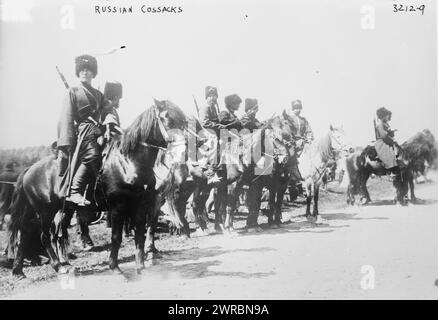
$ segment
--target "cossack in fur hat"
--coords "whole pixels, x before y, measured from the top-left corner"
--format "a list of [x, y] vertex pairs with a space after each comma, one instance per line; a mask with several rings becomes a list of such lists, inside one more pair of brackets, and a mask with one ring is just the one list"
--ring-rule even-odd
[[258, 105], [258, 101], [257, 99], [247, 98], [245, 100], [245, 112], [246, 112], [254, 107]]
[[83, 69], [86, 68], [93, 72], [94, 76], [94, 78], [97, 74], [98, 69], [97, 62], [96, 58], [90, 55], [82, 55], [75, 58], [75, 66], [76, 76], [79, 76], [79, 72]]
[[114, 100], [121, 99], [122, 97], [122, 85], [120, 82], [112, 81], [111, 82], [107, 82], [105, 83], [104, 92], [104, 96], [109, 100]]
[[377, 109], [376, 114], [377, 118], [381, 120], [386, 116], [389, 115], [391, 118], [392, 112], [384, 107], [380, 107], [382, 108]]
[[205, 89], [205, 96], [206, 100], [209, 96], [214, 96], [218, 97], [218, 92], [216, 87], [211, 86], [207, 86]]
[[231, 94], [233, 95], [229, 95], [224, 98], [225, 106], [228, 107], [234, 105], [232, 104], [237, 104], [242, 102], [242, 99], [236, 94]]
[[303, 107], [302, 108], [302, 104], [301, 100], [297, 99], [297, 100], [292, 101], [291, 106], [292, 104], [292, 110], [298, 109], [302, 109]]

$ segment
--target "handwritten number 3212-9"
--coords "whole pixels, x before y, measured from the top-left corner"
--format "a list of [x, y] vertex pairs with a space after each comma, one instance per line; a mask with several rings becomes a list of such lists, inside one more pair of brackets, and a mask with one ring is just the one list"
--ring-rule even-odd
[[421, 11], [422, 15], [424, 14], [425, 6], [426, 5], [421, 5], [417, 7], [411, 5], [393, 4], [393, 7], [394, 11], [392, 12], [401, 12], [403, 11], [408, 12], [412, 12]]

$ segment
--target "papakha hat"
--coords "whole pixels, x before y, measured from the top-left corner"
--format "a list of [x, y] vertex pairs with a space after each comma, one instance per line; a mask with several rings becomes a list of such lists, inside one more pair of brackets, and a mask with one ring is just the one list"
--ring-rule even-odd
[[216, 87], [211, 86], [207, 86], [205, 89], [205, 96], [206, 100], [209, 96], [214, 96], [218, 97], [218, 92]]
[[79, 72], [83, 69], [86, 68], [93, 72], [94, 76], [94, 78], [97, 74], [98, 69], [97, 62], [96, 58], [90, 55], [88, 55], [84, 54], [75, 58], [75, 66], [76, 76], [79, 76]]
[[234, 104], [241, 103], [242, 101], [242, 99], [236, 94], [231, 94], [233, 95], [229, 95], [224, 98], [225, 106], [228, 107]]
[[104, 92], [104, 96], [107, 98], [105, 99], [112, 100], [121, 99], [122, 97], [122, 85], [120, 82], [114, 81], [109, 81], [105, 83]]
[[258, 101], [257, 99], [247, 98], [245, 100], [245, 112], [249, 110], [258, 105]]
[[302, 104], [301, 100], [297, 99], [297, 100], [292, 101], [291, 106], [292, 104], [292, 110], [298, 109], [302, 109], [303, 107], [302, 108]]
[[392, 114], [392, 112], [384, 107], [380, 107], [382, 108], [377, 109], [376, 114], [377, 118], [381, 120], [386, 116], [388, 115], [391, 116]]

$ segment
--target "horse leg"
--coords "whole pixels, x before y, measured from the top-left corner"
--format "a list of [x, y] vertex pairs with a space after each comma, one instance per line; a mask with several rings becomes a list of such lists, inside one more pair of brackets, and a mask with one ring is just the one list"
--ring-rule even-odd
[[182, 224], [183, 224], [182, 229], [183, 234], [188, 238], [190, 238], [190, 229], [189, 224], [186, 218], [186, 213], [187, 201], [190, 196], [190, 194], [193, 192], [183, 191], [185, 188], [180, 187], [179, 189], [174, 191], [174, 201], [176, 212], [177, 215]]
[[287, 182], [281, 186], [280, 187], [277, 193], [277, 204], [276, 208], [274, 221], [276, 226], [280, 226], [282, 222], [282, 206], [285, 192], [287, 188], [288, 184], [288, 182]]
[[274, 213], [276, 209], [276, 200], [275, 202], [276, 196], [277, 188], [275, 185], [275, 183], [274, 183], [269, 186], [269, 197], [268, 201], [269, 205], [269, 210], [267, 210], [268, 219], [268, 223], [269, 225], [273, 225], [274, 221]]
[[313, 193], [314, 191], [313, 198], [313, 213], [312, 213], [315, 219], [315, 221], [318, 217], [318, 213], [319, 213], [318, 209], [319, 191], [319, 187], [318, 185], [314, 185], [314, 188]]
[[360, 191], [362, 194], [362, 204], [367, 204], [371, 202], [371, 200], [366, 184], [370, 174], [369, 172], [365, 172], [367, 173], [362, 173], [359, 178], [359, 185]]
[[53, 238], [53, 242], [52, 241], [50, 233], [51, 224], [53, 219], [51, 217], [47, 218], [43, 217], [41, 223], [41, 242], [47, 253], [50, 259], [50, 261], [51, 265], [56, 272], [58, 272], [58, 271], [61, 266], [61, 264], [57, 255], [54, 250], [56, 247], [57, 242], [55, 237]]
[[134, 212], [135, 234], [134, 238], [135, 242], [136, 251], [135, 255], [136, 269], [137, 274], [141, 274], [141, 270], [145, 268], [144, 262], [145, 258], [145, 242], [146, 216], [145, 212], [146, 208], [146, 204], [143, 202], [141, 202], [129, 211]]
[[226, 208], [225, 212], [226, 212], [224, 227], [229, 231], [233, 231], [233, 217], [237, 209], [238, 197], [239, 189], [240, 186], [236, 184], [232, 184], [227, 188], [226, 201]]
[[117, 273], [122, 273], [119, 267], [118, 262], [118, 254], [122, 241], [122, 234], [123, 230], [124, 216], [127, 212], [125, 203], [115, 202], [111, 208], [111, 226], [112, 230], [111, 241], [111, 250], [109, 258], [109, 268], [113, 271]]
[[[202, 189], [203, 185], [198, 185], [195, 189], [193, 196], [192, 207], [193, 213], [195, 217], [197, 225], [200, 227], [203, 233], [208, 229], [207, 224], [208, 226], [208, 216], [206, 208], [206, 202], [209, 196], [210, 190], [211, 189], [205, 190]], [[203, 187], [207, 187], [206, 185]]]
[[227, 187], [226, 185], [220, 184], [217, 188], [216, 192], [217, 192], [215, 199], [214, 208], [215, 206], [215, 230], [218, 232], [223, 232], [224, 230], [223, 216], [225, 216], [226, 209]]
[[256, 231], [262, 231], [258, 224], [258, 218], [260, 209], [262, 193], [263, 189], [263, 184], [256, 182], [250, 185], [247, 193], [248, 207], [249, 213], [247, 221], [247, 228], [256, 228]]
[[80, 214], [78, 209], [76, 219], [77, 217], [78, 231], [80, 235], [81, 240], [84, 252], [85, 251], [89, 251], [93, 249], [94, 245], [94, 244], [89, 234], [89, 223], [85, 221], [84, 217], [83, 219], [81, 212]]
[[415, 195], [415, 191], [414, 190], [415, 186], [414, 184], [414, 180], [412, 176], [411, 175], [408, 179], [409, 186], [410, 192], [410, 198], [412, 203], [414, 203], [418, 201], [418, 199]]
[[18, 246], [16, 250], [16, 254], [13, 261], [12, 270], [12, 275], [18, 278], [18, 279], [22, 279], [26, 277], [24, 273], [23, 272], [23, 265], [25, 248], [28, 244], [27, 242], [28, 236], [27, 238], [27, 233], [25, 230], [21, 230], [20, 235]]
[[312, 200], [312, 196], [311, 185], [310, 183], [307, 183], [305, 188], [306, 192], [306, 217], [310, 217], [311, 215], [310, 208]]
[[[68, 252], [69, 237], [68, 230], [69, 225], [74, 212], [73, 210], [66, 210], [65, 214], [62, 217], [60, 224], [60, 235], [55, 237], [57, 241], [57, 247], [59, 259], [62, 266], [70, 265], [69, 261]], [[70, 270], [63, 268], [62, 272], [66, 272]]]
[[146, 259], [150, 255], [152, 259], [155, 257], [158, 252], [155, 246], [155, 233], [158, 222], [159, 212], [160, 214], [160, 209], [163, 203], [163, 201], [160, 194], [152, 194], [145, 203], [148, 203], [149, 207], [146, 213], [147, 221], [148, 219], [146, 234]]

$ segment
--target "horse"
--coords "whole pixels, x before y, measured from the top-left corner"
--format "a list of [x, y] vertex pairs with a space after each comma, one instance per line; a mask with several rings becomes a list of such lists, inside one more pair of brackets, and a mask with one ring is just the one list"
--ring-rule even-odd
[[[343, 140], [344, 136], [343, 128], [330, 125], [330, 131], [322, 137], [313, 141], [309, 144], [305, 145], [301, 154], [298, 158], [298, 167], [303, 178], [303, 188], [305, 192], [306, 202], [306, 218], [310, 221], [317, 222], [319, 211], [318, 207], [319, 193], [319, 189], [323, 178], [331, 163], [336, 162], [340, 155], [344, 151], [345, 145]], [[313, 209], [311, 212], [312, 199], [313, 197]]]
[[[159, 101], [154, 99], [154, 104], [141, 114], [136, 119], [121, 136], [114, 138], [107, 144], [102, 168], [98, 178], [105, 201], [105, 206], [109, 208], [112, 229], [109, 268], [117, 273], [121, 273], [118, 263], [118, 252], [121, 244], [123, 223], [128, 216], [135, 222], [136, 269], [139, 274], [144, 267], [146, 253], [154, 251], [153, 233], [154, 223], [158, 216], [156, 180], [153, 170], [159, 149], [166, 149], [170, 138], [168, 131], [183, 128], [185, 124], [185, 115], [178, 106], [167, 100]], [[53, 154], [34, 164], [19, 178], [11, 210], [9, 245], [14, 246], [18, 242], [12, 273], [19, 277], [25, 277], [22, 269], [23, 265], [24, 251], [32, 234], [27, 228], [34, 216], [38, 217], [41, 234], [41, 242], [49, 256], [52, 267], [58, 272], [69, 272], [71, 268], [66, 251], [68, 240], [68, 226], [74, 211], [79, 208], [65, 201], [59, 191], [58, 162]], [[146, 223], [148, 223], [147, 233], [148, 245], [145, 253], [145, 239]], [[82, 210], [77, 210], [80, 216]]]
[[[405, 197], [406, 197], [410, 188], [410, 200], [413, 204], [419, 199], [415, 196], [414, 185], [414, 176], [415, 164], [419, 161], [425, 161], [432, 163], [437, 158], [437, 152], [434, 135], [427, 129], [419, 132], [402, 144], [399, 148], [399, 161], [404, 164], [400, 171], [393, 179], [393, 184], [396, 190], [396, 194], [395, 201], [403, 205], [407, 204]], [[378, 158], [374, 146], [369, 145], [362, 151], [356, 152], [349, 156], [346, 161], [347, 172], [349, 179], [349, 184], [347, 190], [347, 204], [355, 204], [355, 196], [361, 194], [361, 203], [365, 205], [371, 202], [370, 196], [366, 186], [367, 181], [371, 174], [378, 176], [388, 175], [388, 171], [384, 168], [383, 164]]]
[[15, 186], [14, 186], [18, 176], [18, 173], [10, 172], [3, 172], [0, 176], [0, 230], [2, 230], [4, 221], [5, 215], [8, 214], [8, 209], [10, 206]]
[[[282, 137], [265, 139], [265, 143], [269, 144], [269, 151], [265, 150], [264, 154], [260, 154], [260, 159], [253, 159], [251, 151], [261, 152], [262, 131], [264, 135], [267, 128], [275, 129], [282, 134], [290, 128], [284, 126], [284, 120], [279, 117], [274, 117], [266, 121], [262, 130], [258, 130], [252, 134], [246, 129], [241, 136], [230, 134], [234, 142], [233, 147], [241, 149], [223, 153], [238, 155], [233, 159], [223, 159], [221, 166], [226, 167], [227, 177], [223, 176], [221, 181], [217, 186], [215, 200], [215, 231], [220, 232], [233, 232], [233, 215], [239, 201], [239, 196], [245, 185], [249, 186], [247, 194], [247, 204], [249, 211], [247, 226], [247, 230], [257, 230], [257, 219], [260, 206], [260, 200], [263, 187], [269, 187], [273, 196], [271, 207], [274, 211], [276, 201], [281, 203], [283, 196], [277, 196], [278, 184], [281, 173], [279, 168], [286, 163], [287, 152]], [[184, 212], [187, 199], [193, 194], [192, 207], [196, 222], [199, 227], [198, 231], [201, 235], [207, 233], [208, 216], [206, 209], [206, 203], [213, 186], [207, 184], [207, 179], [200, 165], [192, 166], [189, 160], [188, 164], [191, 179], [179, 189], [182, 196], [180, 205]], [[180, 216], [180, 220], [185, 220], [185, 216]], [[222, 146], [231, 146], [224, 142]], [[252, 160], [259, 160], [258, 164]]]

